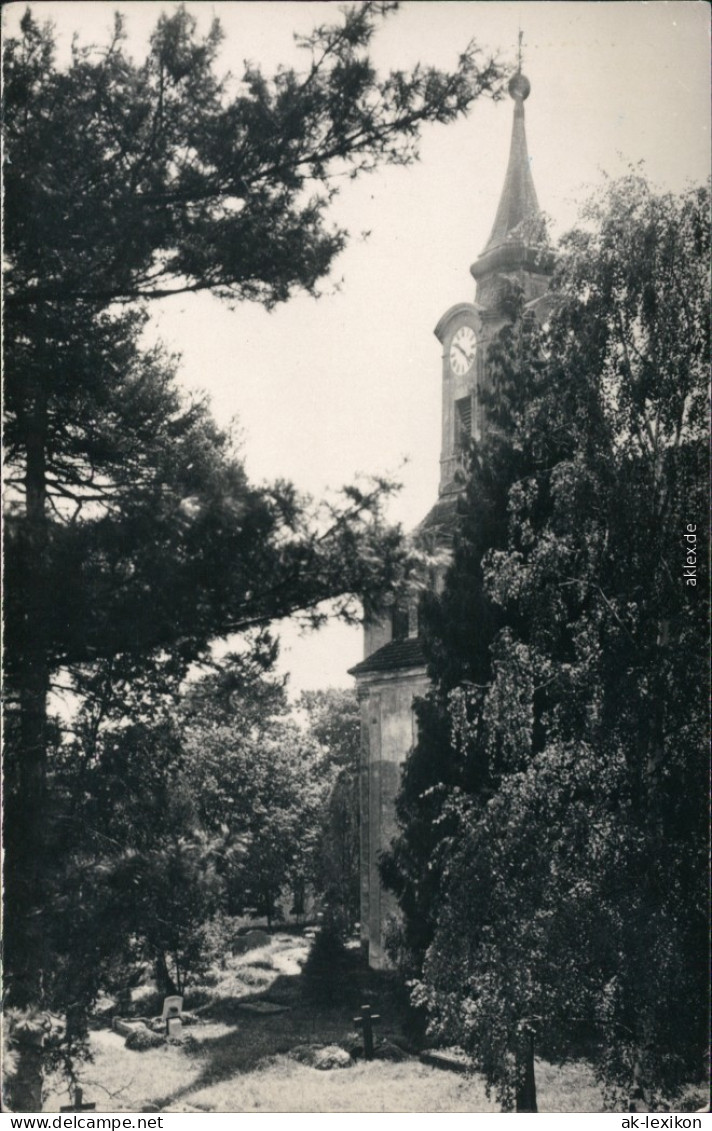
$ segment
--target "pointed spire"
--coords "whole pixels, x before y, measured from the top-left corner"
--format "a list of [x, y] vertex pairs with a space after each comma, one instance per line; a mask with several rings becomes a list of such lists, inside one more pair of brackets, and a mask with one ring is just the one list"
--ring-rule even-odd
[[535, 220], [540, 211], [530, 166], [525, 128], [524, 102], [529, 95], [531, 87], [529, 81], [521, 72], [521, 35], [520, 31], [519, 69], [509, 82], [509, 93], [515, 103], [513, 125], [509, 159], [504, 185], [491, 235], [485, 249], [486, 252], [503, 243], [526, 222]]
[[525, 129], [524, 103], [530, 94], [531, 84], [522, 71], [522, 35], [519, 31], [518, 69], [509, 82], [509, 93], [515, 104], [509, 159], [503, 188], [493, 227], [486, 247], [469, 270], [477, 283], [477, 301], [489, 305], [496, 300], [495, 275], [499, 272], [526, 270], [529, 275], [549, 276], [553, 263], [550, 253], [544, 250], [547, 242], [545, 224], [539, 206], [530, 166]]

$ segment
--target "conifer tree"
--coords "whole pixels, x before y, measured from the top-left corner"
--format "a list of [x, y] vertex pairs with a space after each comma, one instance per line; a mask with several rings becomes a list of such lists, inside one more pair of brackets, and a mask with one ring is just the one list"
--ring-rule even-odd
[[[47, 774], [52, 737], [47, 708], [51, 684], [69, 670], [71, 680], [99, 678], [97, 664], [139, 669], [170, 659], [179, 667], [202, 655], [211, 638], [252, 628], [303, 609], [318, 622], [320, 602], [335, 597], [344, 616], [355, 616], [354, 596], [388, 589], [403, 565], [400, 535], [373, 522], [386, 483], [365, 490], [350, 486], [340, 504], [315, 513], [288, 483], [257, 490], [247, 482], [241, 461], [201, 404], [185, 404], [175, 392], [173, 363], [160, 350], [144, 353], [138, 341], [149, 300], [206, 289], [229, 302], [253, 300], [271, 307], [301, 290], [314, 295], [348, 236], [329, 222], [329, 207], [340, 178], [414, 160], [422, 124], [453, 121], [479, 96], [498, 93], [500, 71], [471, 44], [450, 74], [422, 67], [378, 77], [367, 52], [379, 24], [397, 5], [369, 2], [344, 11], [340, 23], [320, 27], [303, 40], [305, 70], [282, 68], [271, 79], [251, 65], [239, 86], [216, 74], [221, 33], [216, 21], [203, 39], [185, 7], [159, 18], [143, 62], [131, 59], [120, 15], [109, 43], [99, 50], [74, 43], [69, 68], [57, 67], [52, 29], [25, 12], [19, 33], [4, 44], [4, 191], [6, 436], [9, 472], [6, 575], [10, 761], [6, 792], [6, 897], [14, 912], [7, 922], [6, 983], [10, 1000], [20, 1007], [42, 1006], [48, 956], [42, 918], [51, 906], [51, 804]], [[38, 1090], [19, 1099], [19, 1110], [36, 1110]]]

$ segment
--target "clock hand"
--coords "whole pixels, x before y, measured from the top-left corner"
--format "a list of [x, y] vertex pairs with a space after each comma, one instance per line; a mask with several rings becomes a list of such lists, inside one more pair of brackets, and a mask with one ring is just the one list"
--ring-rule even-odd
[[474, 357], [474, 353], [469, 355], [458, 343], [453, 343], [456, 349], [462, 354], [465, 359], [468, 369], [471, 364]]

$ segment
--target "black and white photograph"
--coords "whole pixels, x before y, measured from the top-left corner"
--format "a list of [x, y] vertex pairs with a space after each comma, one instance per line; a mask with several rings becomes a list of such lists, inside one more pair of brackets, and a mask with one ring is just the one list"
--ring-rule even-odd
[[700, 0], [13, 0], [2, 5], [3, 361], [2, 1106], [18, 1127], [167, 1129], [217, 1115], [366, 1114], [594, 1114], [608, 1127], [702, 1128], [709, 1115], [709, 710], [710, 6]]

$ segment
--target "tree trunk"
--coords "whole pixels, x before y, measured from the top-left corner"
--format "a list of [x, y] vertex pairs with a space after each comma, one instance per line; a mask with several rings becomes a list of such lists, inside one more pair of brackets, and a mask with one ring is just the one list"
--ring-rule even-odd
[[[25, 517], [19, 544], [23, 615], [17, 673], [20, 718], [15, 787], [6, 792], [6, 905], [10, 913], [6, 917], [6, 979], [8, 1004], [24, 1009], [42, 1006], [47, 935], [43, 912], [47, 902], [48, 822], [46, 791], [48, 664], [48, 619], [46, 481], [47, 398], [45, 373], [34, 384], [28, 381], [25, 494]], [[17, 1042], [19, 1065], [13, 1088], [13, 1102], [15, 1111], [40, 1111], [42, 1083], [42, 1045], [27, 1039]]]
[[516, 1096], [516, 1113], [536, 1113], [538, 1110], [537, 1106], [534, 1065], [534, 1034], [530, 1031], [524, 1035], [519, 1055], [518, 1078]]
[[42, 1112], [43, 1068], [43, 1034], [31, 1031], [27, 1028], [22, 1032], [14, 1034], [13, 1048], [17, 1058], [17, 1069], [6, 1082], [5, 1096], [9, 1110], [13, 1112], [38, 1113]]
[[164, 952], [159, 952], [156, 957], [154, 969], [157, 987], [159, 991], [165, 996], [179, 995], [179, 990], [169, 972]]
[[646, 1082], [645, 1065], [648, 1059], [646, 1052], [654, 1038], [651, 1025], [643, 1019], [641, 1025], [638, 1043], [634, 1050], [633, 1077], [628, 1110], [633, 1113], [648, 1112], [655, 1109], [651, 1106], [649, 1088]]

